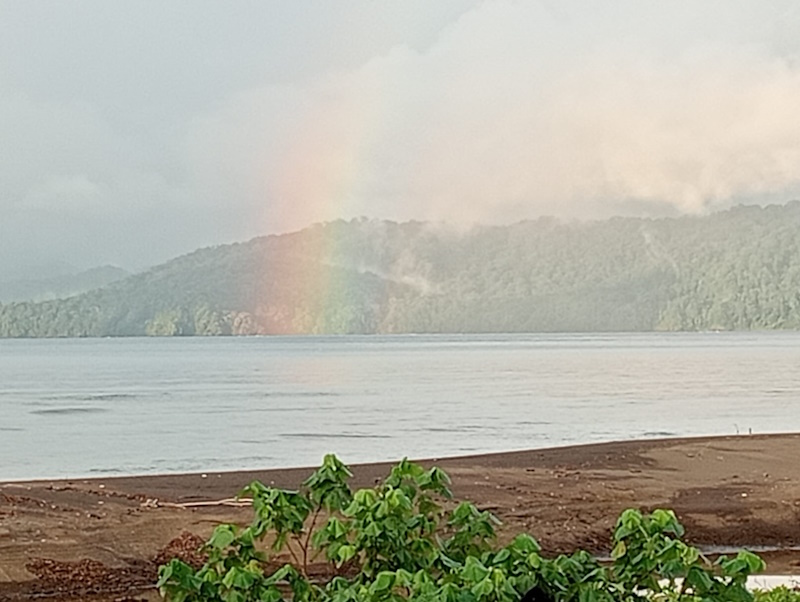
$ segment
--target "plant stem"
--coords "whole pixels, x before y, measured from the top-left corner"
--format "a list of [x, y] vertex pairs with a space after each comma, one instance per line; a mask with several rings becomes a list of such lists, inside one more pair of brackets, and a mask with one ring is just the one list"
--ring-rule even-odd
[[314, 514], [310, 525], [306, 533], [305, 541], [300, 543], [300, 546], [303, 552], [303, 572], [307, 579], [308, 577], [308, 551], [311, 539], [316, 522], [322, 510], [322, 506], [318, 506]]
[[687, 586], [687, 578], [688, 574], [687, 572], [687, 576], [684, 576], [678, 596], [678, 601], [682, 600], [684, 596]]
[[288, 549], [296, 567], [302, 570], [302, 565], [300, 561], [291, 544], [291, 540], [286, 540], [286, 548]]

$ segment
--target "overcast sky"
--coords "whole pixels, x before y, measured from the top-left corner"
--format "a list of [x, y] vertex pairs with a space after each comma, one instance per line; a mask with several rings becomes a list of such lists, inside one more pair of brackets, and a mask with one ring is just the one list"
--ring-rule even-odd
[[377, 218], [506, 223], [548, 214], [570, 218], [701, 213], [739, 202], [780, 202], [800, 197], [800, 11], [797, 0], [543, 1], [393, 0], [299, 1], [44, 1], [0, 0], [0, 268], [65, 260], [79, 267], [110, 263], [136, 270], [199, 247], [304, 227], [316, 221], [364, 215]]

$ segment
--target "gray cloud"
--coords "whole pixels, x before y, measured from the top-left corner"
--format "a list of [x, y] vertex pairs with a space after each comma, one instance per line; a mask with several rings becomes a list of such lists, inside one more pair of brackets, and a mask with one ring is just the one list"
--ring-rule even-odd
[[107, 262], [139, 267], [200, 246], [304, 226], [314, 221], [361, 215], [399, 219], [509, 222], [545, 214], [569, 217], [700, 212], [741, 201], [786, 200], [800, 192], [800, 122], [795, 116], [800, 100], [800, 10], [789, 0], [769, 2], [463, 2], [406, 4], [354, 3], [346, 11], [326, 3], [139, 3], [111, 10], [103, 2], [29, 3], [0, 2], [0, 254], [0, 263], [59, 258], [86, 265]]

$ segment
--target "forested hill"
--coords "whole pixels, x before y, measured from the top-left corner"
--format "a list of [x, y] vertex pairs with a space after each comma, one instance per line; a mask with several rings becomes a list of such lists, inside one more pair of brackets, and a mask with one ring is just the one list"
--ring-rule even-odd
[[326, 333], [606, 331], [800, 328], [800, 201], [781, 206], [744, 206], [708, 216], [667, 219], [616, 218], [603, 222], [564, 223], [548, 218], [500, 227], [478, 227], [463, 233], [416, 222], [402, 223], [362, 220], [317, 225], [295, 233], [257, 238], [248, 242], [200, 250], [100, 289], [67, 299], [30, 303], [12, 303], [0, 306], [0, 335], [8, 337]]

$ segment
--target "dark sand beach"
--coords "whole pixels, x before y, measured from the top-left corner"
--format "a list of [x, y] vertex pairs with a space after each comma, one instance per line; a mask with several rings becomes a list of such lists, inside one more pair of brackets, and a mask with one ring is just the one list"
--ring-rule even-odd
[[[427, 465], [436, 464], [450, 473], [455, 498], [474, 500], [480, 508], [492, 510], [503, 522], [499, 536], [504, 539], [524, 530], [534, 535], [549, 555], [584, 548], [603, 555], [608, 553], [611, 527], [619, 513], [627, 507], [674, 509], [684, 524], [688, 541], [709, 550], [740, 546], [778, 550], [763, 552], [770, 573], [800, 574], [800, 452], [800, 433], [620, 442], [423, 461]], [[250, 509], [225, 506], [180, 506], [232, 497], [243, 486], [255, 479], [282, 487], [296, 487], [309, 474], [309, 468], [241, 472], [5, 483], [0, 483], [0, 600], [157, 600], [152, 584], [159, 561], [182, 547], [189, 550], [221, 521], [250, 522]], [[388, 464], [354, 465], [353, 487], [371, 485], [388, 471]]]

